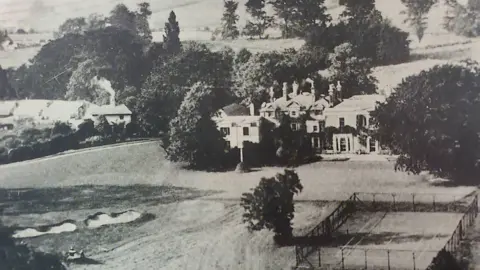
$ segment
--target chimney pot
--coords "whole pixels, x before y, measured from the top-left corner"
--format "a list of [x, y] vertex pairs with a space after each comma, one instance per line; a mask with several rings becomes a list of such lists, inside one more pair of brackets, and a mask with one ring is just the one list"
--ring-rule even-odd
[[249, 108], [251, 117], [252, 116], [256, 115], [255, 114], [255, 107], [253, 103], [250, 103]]
[[299, 94], [298, 92], [299, 88], [299, 83], [298, 85], [297, 81], [294, 81], [292, 85], [293, 91], [293, 95], [295, 96]]
[[285, 83], [284, 81], [282, 90], [283, 92], [283, 96], [287, 101], [289, 97], [288, 96], [288, 85], [286, 81]]

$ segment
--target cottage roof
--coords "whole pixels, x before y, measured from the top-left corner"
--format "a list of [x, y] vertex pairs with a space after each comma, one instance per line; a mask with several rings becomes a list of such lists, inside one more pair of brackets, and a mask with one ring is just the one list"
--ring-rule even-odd
[[14, 111], [14, 116], [29, 117], [36, 118], [41, 116], [43, 110], [47, 108], [48, 105], [52, 103], [52, 101], [50, 100], [34, 99], [30, 100], [18, 100], [18, 105], [16, 109]]
[[91, 115], [130, 115], [133, 113], [123, 104], [116, 106], [105, 105], [107, 106], [92, 106], [90, 112]]
[[245, 106], [238, 104], [234, 104], [236, 103], [232, 104], [231, 104], [222, 108], [223, 112], [228, 116], [249, 116], [250, 114], [250, 109]]
[[340, 112], [368, 111], [372, 111], [375, 110], [377, 102], [385, 102], [385, 96], [376, 94], [372, 95], [356, 95], [344, 100], [333, 108], [329, 108], [325, 109], [325, 113]]
[[83, 101], [70, 101], [58, 100], [54, 100], [49, 106], [42, 111], [42, 116], [52, 120], [60, 120], [64, 121], [70, 119], [72, 115], [77, 115], [80, 107], [86, 103]]
[[285, 97], [277, 98], [274, 102], [265, 104], [265, 106], [260, 110], [263, 111], [273, 111], [278, 108], [282, 110], [287, 110], [289, 106], [296, 104], [297, 104], [302, 108], [306, 110], [310, 109], [316, 102], [322, 102], [323, 98], [319, 99], [320, 100], [315, 101], [310, 92], [304, 92], [295, 96], [293, 93], [289, 93], [289, 97], [288, 101]]

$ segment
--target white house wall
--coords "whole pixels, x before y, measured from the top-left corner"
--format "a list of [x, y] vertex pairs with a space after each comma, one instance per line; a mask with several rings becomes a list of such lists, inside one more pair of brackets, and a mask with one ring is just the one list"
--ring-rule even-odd
[[[251, 123], [246, 124], [236, 124], [236, 126], [232, 126], [232, 122], [223, 121], [217, 124], [218, 129], [222, 131], [222, 128], [229, 128], [229, 134], [223, 138], [230, 143], [231, 148], [239, 147], [243, 147], [243, 142], [248, 141], [254, 143], [259, 143], [261, 139], [260, 128], [260, 122], [255, 122], [256, 126], [252, 128]], [[243, 135], [243, 129], [244, 127], [249, 129], [249, 135]]]
[[124, 115], [122, 120], [121, 117], [117, 115], [110, 116], [109, 114], [109, 116], [105, 116], [107, 121], [111, 124], [115, 123], [116, 124], [123, 123], [121, 122], [125, 123], [125, 125], [131, 122], [131, 116], [129, 115]]

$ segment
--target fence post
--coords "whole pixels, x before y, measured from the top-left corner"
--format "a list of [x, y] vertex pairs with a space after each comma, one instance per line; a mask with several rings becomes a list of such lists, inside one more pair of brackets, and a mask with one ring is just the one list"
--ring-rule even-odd
[[367, 264], [367, 250], [364, 250], [365, 256], [365, 269], [368, 269]]
[[435, 195], [433, 195], [433, 210], [435, 213], [436, 209], [436, 204], [435, 199]]
[[415, 201], [415, 194], [412, 194], [412, 198], [413, 208], [413, 212], [416, 212]]
[[344, 250], [342, 246], [341, 250], [341, 254], [342, 258], [341, 257], [342, 270], [346, 269], [344, 267]]
[[416, 265], [415, 256], [415, 252], [412, 253], [413, 257], [413, 270], [416, 270]]
[[318, 259], [319, 261], [318, 266], [321, 267], [322, 266], [321, 263], [321, 247], [318, 247]]
[[388, 270], [392, 269], [390, 267], [390, 250], [387, 250], [387, 260]]
[[396, 195], [392, 193], [393, 201], [393, 207], [396, 212], [396, 202], [395, 197]]

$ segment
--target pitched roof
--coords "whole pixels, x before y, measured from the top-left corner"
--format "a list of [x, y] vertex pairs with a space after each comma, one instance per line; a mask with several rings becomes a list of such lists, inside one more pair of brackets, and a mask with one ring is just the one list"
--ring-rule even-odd
[[120, 105], [116, 106], [108, 106], [110, 105], [102, 106], [92, 106], [92, 107], [89, 113], [93, 115], [129, 115], [133, 113], [123, 104]]
[[250, 114], [250, 109], [245, 106], [239, 104], [233, 103], [235, 104], [231, 104], [222, 108], [223, 112], [228, 116], [249, 116]]

